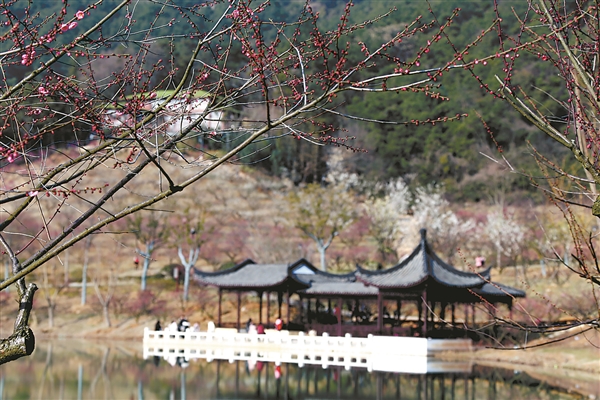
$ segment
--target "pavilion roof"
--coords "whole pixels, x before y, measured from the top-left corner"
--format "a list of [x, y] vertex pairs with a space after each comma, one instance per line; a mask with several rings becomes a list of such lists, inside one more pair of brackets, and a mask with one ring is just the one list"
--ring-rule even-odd
[[219, 287], [225, 289], [255, 290], [268, 289], [272, 289], [278, 287], [284, 287], [291, 282], [288, 273], [289, 264], [257, 264], [252, 259], [248, 259], [225, 271], [213, 272], [205, 272], [195, 269], [194, 272], [194, 278], [198, 283]]
[[512, 297], [524, 297], [527, 295], [524, 291], [505, 285], [493, 282], [486, 282], [482, 287], [473, 289], [473, 293], [474, 292], [483, 296]]
[[357, 279], [369, 285], [384, 289], [398, 289], [414, 287], [430, 279], [444, 286], [458, 288], [472, 288], [482, 286], [490, 277], [490, 268], [478, 273], [467, 272], [458, 270], [451, 265], [441, 260], [433, 251], [427, 242], [425, 229], [421, 229], [421, 242], [408, 257], [395, 266], [384, 270], [370, 271], [357, 266]]
[[352, 282], [340, 282], [330, 281], [328, 282], [313, 282], [310, 287], [300, 290], [299, 292], [306, 295], [315, 296], [331, 296], [376, 297], [379, 289], [373, 286], [368, 286], [361, 282], [356, 281]]
[[289, 272], [292, 277], [298, 281], [308, 286], [309, 286], [315, 283], [335, 282], [339, 283], [348, 282], [356, 282], [356, 271], [351, 272], [344, 274], [334, 274], [323, 271], [317, 268], [305, 259], [302, 258], [290, 266]]
[[305, 289], [299, 290], [299, 293], [314, 296], [377, 296], [378, 289], [375, 287], [370, 287], [356, 280], [356, 271], [344, 274], [334, 274], [323, 271], [315, 267], [306, 260], [302, 259], [295, 263], [290, 269], [291, 276], [302, 284], [306, 285]]

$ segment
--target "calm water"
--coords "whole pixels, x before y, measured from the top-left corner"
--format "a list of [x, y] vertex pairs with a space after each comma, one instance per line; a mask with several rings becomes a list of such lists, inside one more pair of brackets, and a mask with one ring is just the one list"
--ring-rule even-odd
[[429, 375], [415, 375], [377, 372], [369, 373], [363, 369], [347, 370], [332, 367], [328, 368], [283, 364], [279, 366], [270, 363], [251, 365], [241, 362], [193, 360], [184, 368], [179, 365], [172, 366], [163, 359], [143, 360], [141, 343], [101, 343], [86, 341], [39, 341], [34, 355], [0, 367], [0, 400], [13, 399], [271, 399], [530, 399], [572, 399], [577, 397], [518, 371], [496, 370], [475, 365], [470, 372]]

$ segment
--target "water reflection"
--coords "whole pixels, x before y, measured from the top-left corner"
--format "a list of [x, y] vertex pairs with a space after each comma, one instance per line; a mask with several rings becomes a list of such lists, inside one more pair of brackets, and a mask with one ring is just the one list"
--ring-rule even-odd
[[364, 369], [347, 370], [342, 367], [325, 368], [313, 366], [299, 367], [293, 364], [234, 361], [178, 360], [174, 367], [161, 358], [143, 360], [141, 343], [106, 344], [83, 341], [71, 341], [40, 342], [34, 355], [0, 367], [0, 400], [13, 399], [262, 399], [305, 399], [310, 398], [333, 399], [435, 399], [553, 399], [574, 398], [565, 392], [530, 377], [526, 374], [474, 366], [470, 372], [422, 375], [384, 372], [369, 372]]

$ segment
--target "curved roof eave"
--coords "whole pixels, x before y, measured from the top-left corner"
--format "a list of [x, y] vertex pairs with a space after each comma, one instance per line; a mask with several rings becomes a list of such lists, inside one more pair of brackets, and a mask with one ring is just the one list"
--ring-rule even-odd
[[[421, 240], [418, 246], [412, 251], [410, 255], [394, 266], [387, 269], [376, 271], [367, 270], [357, 265], [357, 279], [363, 282], [383, 289], [406, 288], [418, 286], [430, 278], [441, 285], [457, 288], [465, 288], [479, 286], [486, 282], [491, 276], [490, 267], [480, 273], [476, 273], [458, 270], [442, 260], [430, 247], [426, 239], [426, 229], [421, 229]], [[384, 279], [387, 275], [390, 279]]]

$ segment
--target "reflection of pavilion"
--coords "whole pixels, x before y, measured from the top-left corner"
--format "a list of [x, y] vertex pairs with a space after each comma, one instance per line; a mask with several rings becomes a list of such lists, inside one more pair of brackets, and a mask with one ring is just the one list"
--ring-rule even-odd
[[[490, 268], [476, 273], [461, 271], [444, 262], [435, 254], [427, 243], [425, 230], [421, 230], [421, 241], [411, 254], [395, 266], [384, 270], [370, 271], [357, 266], [356, 270], [347, 274], [333, 274], [320, 271], [303, 258], [292, 264], [257, 264], [251, 260], [247, 260], [228, 270], [214, 273], [195, 271], [195, 278], [198, 283], [218, 287], [219, 294], [218, 326], [222, 326], [222, 296], [225, 291], [237, 294], [237, 319], [236, 328], [240, 329], [241, 294], [245, 292], [257, 292], [259, 299], [259, 314], [255, 321], [270, 326], [270, 303], [271, 293], [277, 293], [279, 316], [290, 322], [290, 296], [297, 295], [299, 300], [294, 323], [288, 325], [289, 329], [314, 330], [318, 333], [327, 332], [341, 336], [346, 333], [363, 337], [370, 333], [406, 336], [455, 337], [463, 334], [456, 329], [456, 308], [460, 305], [464, 306], [463, 323], [468, 321], [469, 307], [474, 320], [475, 304], [480, 303], [493, 310], [497, 304], [505, 304], [511, 309], [513, 298], [526, 296], [523, 291], [503, 285], [491, 282]], [[263, 319], [263, 296], [266, 292], [267, 314], [266, 323]], [[406, 310], [416, 309], [417, 318], [412, 318]], [[287, 304], [285, 316], [281, 313], [284, 296]], [[373, 314], [367, 306], [376, 302], [376, 310]], [[391, 313], [388, 307], [395, 307]]]

